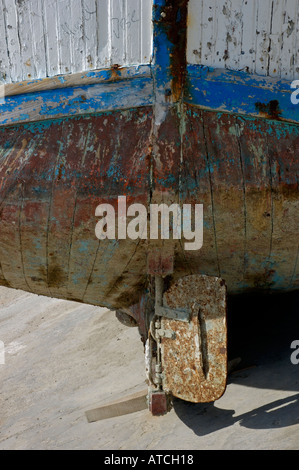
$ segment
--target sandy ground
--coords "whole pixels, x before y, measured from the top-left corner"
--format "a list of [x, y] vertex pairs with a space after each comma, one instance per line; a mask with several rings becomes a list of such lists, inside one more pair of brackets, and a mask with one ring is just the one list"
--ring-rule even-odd
[[213, 404], [193, 405], [177, 400], [171, 413], [162, 418], [153, 418], [147, 410], [91, 424], [87, 423], [85, 412], [107, 402], [146, 388], [145, 381], [143, 348], [137, 330], [127, 328], [118, 322], [113, 312], [103, 309], [31, 295], [0, 287], [0, 339], [5, 345], [5, 365], [0, 365], [1, 400], [0, 429], [0, 449], [82, 449], [131, 450], [136, 449], [159, 450], [232, 449], [299, 449], [299, 367], [290, 363], [291, 342], [299, 338], [299, 295], [294, 295], [265, 303], [262, 308], [256, 299], [253, 307], [247, 302], [234, 302], [230, 309], [232, 313], [229, 319], [231, 357], [242, 356], [239, 370], [231, 374], [225, 395]]

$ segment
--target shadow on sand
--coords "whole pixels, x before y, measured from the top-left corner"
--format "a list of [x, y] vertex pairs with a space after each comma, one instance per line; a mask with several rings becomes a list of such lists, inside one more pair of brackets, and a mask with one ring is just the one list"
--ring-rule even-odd
[[[174, 409], [178, 417], [199, 436], [203, 436], [238, 423], [242, 426], [252, 429], [273, 429], [291, 426], [299, 423], [299, 365], [292, 365], [290, 358], [292, 351], [290, 345], [295, 340], [299, 340], [299, 292], [281, 295], [240, 297], [229, 298], [228, 321], [228, 359], [241, 358], [236, 370], [231, 373], [228, 379], [228, 384], [232, 383], [247, 387], [246, 391], [249, 411], [243, 414], [237, 415], [234, 409], [222, 409], [219, 402], [204, 404], [192, 404], [175, 399], [174, 404]], [[255, 409], [250, 393], [250, 387], [257, 389], [279, 390], [288, 392], [288, 397], [275, 400]]]

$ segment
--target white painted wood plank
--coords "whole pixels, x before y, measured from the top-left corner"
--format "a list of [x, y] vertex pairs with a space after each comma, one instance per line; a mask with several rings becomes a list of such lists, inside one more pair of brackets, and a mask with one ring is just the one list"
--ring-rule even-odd
[[96, 6], [97, 16], [97, 25], [96, 29], [97, 33], [97, 49], [98, 51], [97, 68], [106, 67], [111, 64], [111, 36], [112, 32], [111, 15], [111, 0], [107, 0], [107, 3], [103, 4], [102, 0], [97, 0]]
[[14, 1], [10, 0], [2, 0], [3, 7], [6, 25], [7, 42], [8, 48], [8, 52], [10, 60], [10, 66], [11, 78], [13, 82], [19, 81], [23, 80], [23, 70], [22, 65], [20, 43], [18, 33], [18, 23], [17, 12], [16, 7]]
[[255, 69], [255, 73], [262, 75], [268, 75], [269, 61], [269, 55], [270, 35], [272, 19], [273, 10], [272, 8], [273, 4], [273, 0], [264, 0], [258, 2], [257, 19], [256, 31], [257, 37], [257, 41]]
[[295, 18], [295, 38], [296, 36], [295, 45], [295, 50], [294, 54], [295, 54], [294, 60], [293, 75], [293, 79], [298, 79], [299, 77], [299, 0], [297, 0], [297, 12]]
[[151, 61], [152, 49], [152, 10], [153, 6], [152, 4], [152, 0], [141, 0], [141, 25], [142, 29], [141, 36], [141, 52], [140, 63], [143, 64], [149, 63]]
[[274, 1], [273, 6], [273, 10], [272, 25], [270, 33], [271, 46], [269, 56], [269, 76], [274, 77], [281, 75], [281, 59], [282, 37], [283, 16], [285, 0], [278, 1]]
[[110, 11], [111, 37], [110, 35], [111, 45], [111, 64], [126, 64], [126, 44], [125, 37], [127, 17], [126, 16], [126, 8], [124, 0], [111, 0]]
[[58, 41], [58, 20], [57, 16], [58, 12], [57, 4], [57, 0], [42, 0], [42, 6], [44, 14], [43, 16], [44, 20], [45, 37], [46, 45], [47, 67], [47, 72], [45, 76], [55, 76], [60, 74], [59, 58]]
[[70, 2], [73, 0], [57, 0], [58, 14], [57, 16], [58, 20], [58, 31], [59, 65], [59, 69], [61, 74], [66, 73], [71, 73], [72, 71], [71, 53], [72, 43], [72, 37], [71, 39], [73, 33], [71, 27], [71, 6]]
[[36, 73], [34, 61], [34, 55], [33, 42], [34, 42], [32, 26], [31, 21], [31, 13], [30, 2], [26, 1], [24, 2], [16, 2], [17, 15], [18, 21], [18, 34], [20, 42], [21, 54], [21, 61], [22, 71], [23, 80], [32, 78], [36, 77]]
[[292, 80], [294, 76], [294, 64], [296, 41], [295, 33], [296, 31], [296, 26], [294, 21], [296, 17], [297, 11], [297, 0], [285, 0], [284, 5], [282, 35], [281, 60], [281, 70], [280, 74], [281, 78]]
[[217, 68], [233, 68], [232, 63], [233, 57], [230, 57], [232, 54], [230, 43], [232, 40], [232, 13], [233, 15], [232, 3], [227, 0], [221, 0], [216, 2], [216, 33], [215, 55], [213, 63], [213, 66]]
[[230, 23], [227, 32], [227, 36], [228, 58], [226, 62], [227, 68], [235, 70], [239, 70], [240, 66], [239, 66], [242, 48], [242, 33], [244, 21], [247, 21], [243, 17], [243, 12], [242, 8], [243, 4], [242, 0], [235, 0], [231, 3], [230, 10], [230, 17], [226, 20]]
[[141, 6], [141, 0], [128, 0], [125, 2], [126, 18], [125, 43], [126, 55], [126, 64], [136, 64], [141, 63], [141, 45], [142, 29]]
[[71, 46], [71, 73], [75, 73], [81, 71], [85, 69], [85, 44], [87, 40], [85, 34], [83, 16], [83, 6], [81, 0], [71, 0], [70, 4], [71, 14], [69, 26]]
[[242, 10], [243, 14], [242, 29], [242, 47], [241, 54], [239, 62], [239, 70], [241, 70], [249, 73], [253, 73], [255, 69], [256, 45], [256, 29], [257, 7], [257, 1], [255, 0], [247, 1], [249, 0], [243, 0]]
[[201, 63], [204, 65], [210, 65], [214, 63], [215, 57], [216, 29], [216, 0], [208, 0], [203, 2], [202, 17], [202, 32], [201, 36], [202, 44], [202, 52]]
[[98, 59], [98, 34], [97, 11], [97, 4], [96, 0], [83, 0], [82, 4], [83, 12], [83, 20], [84, 42], [85, 53], [84, 56], [84, 66], [83, 70], [90, 70], [95, 69], [99, 66], [97, 65]]
[[127, 65], [148, 63], [151, 57], [152, 49], [152, 0], [0, 0], [0, 51], [0, 77], [6, 83], [17, 82], [28, 79], [33, 79], [57, 76], [61, 74], [82, 72], [88, 70], [94, 70], [109, 66], [116, 63], [122, 66]]
[[187, 42], [187, 62], [194, 64], [200, 64], [202, 56], [202, 31], [203, 27], [202, 22], [202, 18], [203, 2], [201, 1], [197, 2], [193, 1], [189, 1], [188, 8], [188, 19]]
[[234, 70], [240, 70], [265, 76], [279, 77], [291, 80], [299, 77], [299, 63], [298, 16], [299, 0], [217, 0], [215, 5], [213, 0], [190, 0], [189, 5], [187, 62], [193, 64], [200, 64], [214, 67], [227, 68]]
[[10, 83], [11, 81], [9, 57], [8, 58], [7, 38], [6, 27], [4, 15], [4, 11], [0, 1], [0, 82]]
[[41, 0], [30, 0], [29, 4], [30, 8], [30, 15], [31, 37], [33, 53], [33, 60], [35, 70], [34, 74], [34, 78], [44, 78], [47, 71], [45, 38], [43, 18], [43, 11], [42, 4]]

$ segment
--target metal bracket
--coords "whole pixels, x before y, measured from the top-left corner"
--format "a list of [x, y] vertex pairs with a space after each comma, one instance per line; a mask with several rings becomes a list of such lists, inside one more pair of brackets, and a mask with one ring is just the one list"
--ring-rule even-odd
[[155, 295], [156, 299], [155, 302], [155, 315], [159, 317], [163, 317], [168, 319], [181, 321], [185, 322], [189, 322], [191, 317], [191, 309], [179, 308], [175, 309], [164, 306], [163, 299], [164, 281], [162, 277], [156, 275], [155, 282], [155, 288], [156, 290]]
[[187, 322], [187, 324], [190, 320], [191, 315], [191, 311], [190, 310], [182, 309], [173, 309], [166, 307], [156, 306], [155, 313], [157, 316], [180, 321]]

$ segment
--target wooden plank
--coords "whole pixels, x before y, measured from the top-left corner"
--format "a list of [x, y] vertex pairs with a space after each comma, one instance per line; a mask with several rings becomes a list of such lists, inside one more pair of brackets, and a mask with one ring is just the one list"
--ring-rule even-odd
[[140, 63], [145, 64], [150, 63], [151, 59], [152, 51], [152, 42], [153, 44], [152, 35], [152, 0], [141, 0], [141, 13], [140, 11], [141, 19], [142, 32], [141, 37], [141, 52]]
[[55, 76], [60, 74], [59, 57], [58, 45], [57, 41], [58, 33], [58, 17], [57, 0], [42, 0], [42, 6], [44, 14], [43, 16], [44, 20], [45, 37], [46, 45], [46, 52], [47, 68], [46, 72], [43, 76]]
[[224, 111], [230, 113], [234, 113], [257, 116], [262, 116], [271, 119], [278, 119], [299, 122], [299, 106], [294, 106], [291, 102], [291, 82], [276, 78], [264, 77], [257, 75], [250, 75], [245, 72], [233, 71], [195, 66], [188, 65], [188, 92], [185, 97], [185, 102], [206, 108]]
[[203, 3], [202, 18], [202, 31], [201, 35], [202, 47], [202, 54], [201, 63], [204, 65], [208, 65], [215, 56], [216, 24], [217, 26], [216, 17], [216, 0], [208, 0]]
[[[282, 123], [277, 125], [268, 121], [267, 135], [267, 139], [271, 170], [272, 190], [272, 207], [273, 217], [271, 249], [269, 259], [269, 269], [273, 271], [272, 279], [274, 286], [278, 291], [284, 284], [291, 285], [295, 279], [294, 274], [296, 270], [296, 255], [290, 255], [290, 253], [296, 251], [298, 240], [298, 223], [296, 219], [299, 207], [298, 194], [298, 126], [291, 125], [286, 129]], [[283, 187], [281, 185], [281, 175], [284, 175], [285, 183]]]
[[5, 19], [5, 13], [0, 2], [0, 61], [1, 65], [0, 78], [0, 83], [7, 83], [11, 82], [11, 75], [9, 58], [8, 53], [7, 33]]
[[[81, 133], [76, 123], [71, 121], [63, 127], [67, 132], [62, 133], [61, 141], [57, 158], [53, 162], [53, 175], [49, 194], [51, 194], [48, 214], [47, 231], [47, 265], [49, 289], [53, 297], [64, 298], [69, 298], [69, 262], [71, 254], [73, 230], [74, 228], [73, 222], [77, 204], [77, 194], [78, 192], [77, 179], [82, 169], [82, 161], [86, 156], [87, 149], [93, 148], [94, 138], [92, 143], [90, 136], [90, 130], [91, 124], [87, 125], [86, 132]], [[78, 156], [78, 148], [83, 150]], [[64, 260], [63, 264], [60, 260]]]
[[69, 27], [70, 32], [71, 48], [70, 52], [71, 54], [71, 73], [79, 72], [86, 69], [85, 61], [85, 46], [87, 39], [84, 24], [82, 4], [82, 0], [71, 0], [70, 6], [71, 12]]
[[295, 42], [294, 59], [293, 78], [294, 79], [296, 79], [299, 75], [299, 0], [297, 0], [297, 9], [295, 19]]
[[126, 45], [125, 41], [126, 39], [127, 21], [125, 5], [123, 0], [111, 0], [110, 5], [110, 29], [111, 53], [110, 58], [111, 64], [126, 64]]
[[183, 146], [183, 157], [181, 165], [181, 193], [180, 195], [182, 204], [195, 204], [199, 203], [204, 205], [204, 232], [203, 237], [204, 241], [202, 249], [200, 251], [200, 259], [199, 261], [192, 251], [186, 251], [179, 258], [181, 262], [176, 263], [178, 266], [183, 265], [188, 268], [190, 273], [200, 273], [212, 276], [219, 276], [220, 272], [217, 247], [217, 238], [214, 215], [213, 213], [214, 197], [211, 179], [211, 171], [208, 158], [204, 129], [204, 119], [202, 111], [192, 107], [185, 106], [186, 118], [186, 128], [190, 131], [184, 135]]
[[73, 32], [71, 28], [71, 0], [58, 0], [57, 7], [58, 29], [58, 33], [59, 63], [59, 73], [62, 74], [68, 73], [72, 73], [72, 63], [71, 59], [72, 43], [72, 36]]
[[44, 77], [45, 73], [47, 73], [47, 64], [46, 47], [45, 38], [44, 23], [43, 19], [44, 13], [42, 2], [41, 0], [30, 0], [29, 4], [30, 10], [31, 39], [33, 51], [33, 60], [35, 69], [34, 78], [38, 79]]
[[10, 59], [10, 69], [11, 81], [21, 81], [25, 79], [23, 72], [21, 50], [20, 39], [19, 41], [18, 31], [19, 27], [18, 22], [17, 12], [16, 8], [15, 3], [10, 0], [2, 0], [3, 9], [5, 18], [6, 26], [6, 32], [7, 40], [8, 52]]
[[112, 402], [101, 406], [96, 409], [90, 410], [85, 413], [88, 423], [92, 423], [111, 418], [125, 415], [148, 409], [147, 397], [148, 395], [148, 390], [144, 390], [128, 396], [117, 401]]
[[5, 280], [4, 285], [11, 285], [18, 289], [31, 290], [26, 280], [24, 268], [24, 263], [22, 251], [21, 219], [24, 197], [23, 179], [15, 180], [15, 175], [18, 171], [22, 172], [28, 161], [27, 159], [26, 148], [28, 142], [25, 131], [15, 132], [10, 129], [0, 130], [0, 190], [1, 194], [0, 201], [0, 212], [1, 216], [0, 233], [1, 278]]
[[97, 18], [97, 25], [96, 29], [97, 33], [97, 68], [105, 67], [110, 66], [113, 62], [111, 59], [112, 50], [111, 49], [111, 31], [112, 27], [111, 20], [110, 6], [111, 0], [109, 0], [105, 5], [101, 0], [97, 0], [96, 6]]
[[6, 83], [13, 83], [23, 81], [29, 78], [36, 79], [87, 71], [94, 70], [116, 64], [120, 65], [149, 63], [151, 55], [152, 33], [151, 25], [152, 13], [152, 0], [106, 0], [28, 0], [20, 2], [16, 0], [1, 0], [2, 8], [0, 15], [0, 55], [2, 75], [0, 80]]
[[89, 114], [116, 109], [126, 109], [152, 105], [153, 101], [153, 88], [152, 79], [146, 77], [138, 78], [138, 77], [133, 80], [125, 80], [115, 83], [102, 83], [89, 86], [85, 86], [55, 90], [45, 93], [33, 93], [26, 95], [12, 96], [6, 98], [4, 104], [0, 105], [0, 126], [23, 122], [38, 121], [49, 119], [78, 115]]
[[242, 0], [234, 0], [230, 13], [230, 25], [227, 34], [227, 44], [228, 58], [226, 64], [227, 68], [235, 70], [240, 70], [240, 59], [242, 55], [242, 33], [244, 22], [248, 21], [243, 15], [243, 4]]
[[203, 2], [189, 1], [188, 8], [188, 17], [187, 40], [187, 63], [192, 64], [200, 64], [202, 57], [202, 16]]
[[249, 73], [253, 73], [255, 68], [256, 46], [256, 28], [257, 6], [257, 1], [255, 0], [247, 1], [249, 0], [243, 0], [242, 11], [243, 16], [242, 27], [242, 47], [241, 54], [239, 58], [239, 69]]
[[[17, 289], [28, 291], [30, 292], [30, 288], [27, 283], [24, 273], [23, 252], [22, 248], [21, 227], [20, 219], [22, 210], [22, 206], [19, 201], [22, 201], [22, 183], [14, 186], [7, 198], [1, 212], [0, 237], [1, 241], [0, 248], [1, 268], [3, 276], [7, 284], [12, 286]], [[15, 203], [18, 199], [19, 203]]]
[[[114, 206], [117, 214], [117, 203], [119, 195], [127, 195], [127, 207], [134, 202], [140, 203], [147, 207], [149, 188], [147, 154], [149, 143], [152, 113], [147, 111], [145, 115], [140, 109], [117, 114], [113, 119], [107, 118], [105, 125], [105, 133], [98, 141], [98, 152], [89, 152], [84, 163], [85, 171], [96, 172], [101, 181], [97, 199], [95, 198], [95, 207], [99, 204], [107, 201]], [[96, 252], [90, 259], [93, 264], [89, 269], [87, 278], [88, 282], [83, 286], [82, 297], [85, 301], [92, 302], [96, 300], [94, 296], [100, 290], [105, 301], [120, 305], [124, 303], [129, 305], [133, 298], [136, 304], [146, 276], [146, 241], [125, 239], [113, 241], [104, 240], [98, 244]], [[79, 246], [82, 241], [75, 234], [72, 245], [72, 262], [75, 279], [83, 275], [78, 272], [78, 264], [76, 260], [80, 251]], [[74, 223], [75, 228], [84, 218], [84, 210], [91, 202], [81, 197], [78, 201], [78, 209]], [[114, 133], [120, 137], [115, 140], [113, 153], [105, 151], [109, 145], [110, 137]], [[110, 277], [103, 278], [99, 273], [99, 267], [102, 263]], [[95, 231], [92, 220], [84, 224], [85, 230]], [[118, 288], [123, 282], [127, 287], [125, 292]], [[118, 251], [123, 254], [117, 261], [115, 256]], [[142, 124], [137, 121], [142, 116]], [[110, 174], [110, 179], [104, 176]], [[134, 141], [134, 146], [132, 149], [132, 141]], [[97, 158], [100, 157], [100, 165]]]
[[299, 2], [295, 0], [285, 0], [285, 7], [283, 15], [284, 15], [283, 29], [281, 49], [281, 70], [280, 77], [291, 80], [294, 78], [295, 53], [296, 41], [296, 26], [295, 22], [297, 15], [298, 4]]
[[82, 14], [82, 23], [84, 34], [85, 41], [84, 42], [84, 66], [83, 70], [90, 70], [99, 68], [100, 66], [98, 63], [98, 40], [99, 30], [97, 20], [98, 9], [96, 0], [84, 0], [82, 6], [83, 7]]
[[216, 10], [215, 14], [216, 18], [214, 22], [216, 26], [215, 30], [216, 40], [213, 64], [216, 67], [225, 68], [229, 68], [229, 39], [231, 38], [230, 33], [232, 28], [230, 27], [231, 17], [231, 5], [225, 0], [221, 0], [216, 2]]
[[212, 28], [212, 34], [214, 46], [212, 50], [210, 60], [214, 63], [210, 64], [217, 67], [223, 67], [231, 69], [239, 69], [239, 61], [241, 54], [241, 41], [243, 21], [242, 2], [241, 0], [235, 0], [229, 3], [227, 0], [216, 1], [216, 6], [214, 14], [214, 18], [210, 17], [205, 25], [206, 28]]
[[273, 217], [272, 208], [272, 193], [271, 170], [270, 159], [267, 142], [267, 135], [268, 125], [267, 121], [254, 119], [244, 121], [243, 117], [235, 117], [235, 127], [239, 144], [240, 154], [243, 169], [245, 210], [246, 218], [245, 247], [244, 270], [244, 286], [251, 287], [261, 288], [270, 280], [271, 276], [268, 264], [271, 247]]
[[273, 13], [273, 0], [258, 1], [256, 32], [257, 37], [256, 44], [255, 73], [261, 75], [269, 75], [269, 55], [270, 39], [270, 35]]
[[35, 40], [34, 35], [34, 31], [32, 22], [31, 17], [32, 14], [30, 2], [16, 2], [17, 13], [18, 21], [18, 29], [17, 33], [20, 41], [21, 49], [21, 63], [23, 74], [24, 79], [33, 77], [37, 77], [38, 75], [35, 65], [35, 58], [33, 45]]
[[[204, 136], [206, 144], [208, 164], [211, 177], [211, 190], [213, 194], [213, 213], [215, 224], [217, 243], [217, 251], [222, 254], [219, 258], [220, 277], [226, 280], [229, 285], [233, 276], [241, 280], [244, 274], [245, 250], [246, 217], [244, 191], [244, 176], [242, 162], [240, 156], [240, 149], [235, 128], [235, 117], [222, 114], [203, 113], [204, 127]], [[229, 244], [226, 242], [230, 240]]]
[[273, 10], [272, 25], [270, 33], [271, 45], [269, 56], [269, 76], [274, 77], [281, 76], [281, 57], [282, 39], [283, 41], [282, 32], [283, 20], [284, 0], [279, 2], [273, 2]]
[[136, 77], [150, 77], [150, 67], [145, 65], [138, 67], [127, 67], [116, 69], [107, 69], [97, 70], [90, 72], [82, 72], [73, 74], [61, 75], [57, 77], [52, 77], [36, 80], [29, 80], [4, 85], [4, 93], [6, 97], [43, 91], [80, 86], [91, 85], [101, 83], [115, 82]]
[[187, 63], [192, 64], [198, 64], [220, 68], [227, 68], [233, 70], [243, 70], [248, 73], [254, 73], [265, 76], [278, 77], [291, 80], [299, 76], [299, 70], [296, 70], [296, 47], [298, 4], [298, 0], [230, 0], [218, 0], [215, 6], [213, 0], [207, 1], [190, 0], [189, 7]]
[[141, 50], [142, 42], [141, 44], [142, 30], [141, 3], [141, 0], [133, 0], [125, 3], [126, 31], [125, 37], [126, 51], [126, 64], [135, 64], [141, 63]]

